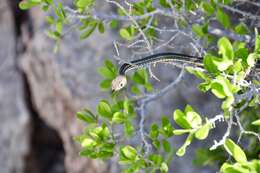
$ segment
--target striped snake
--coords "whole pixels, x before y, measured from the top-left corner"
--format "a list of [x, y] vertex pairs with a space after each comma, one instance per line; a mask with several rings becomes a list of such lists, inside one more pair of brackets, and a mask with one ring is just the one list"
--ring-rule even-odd
[[[140, 59], [134, 60], [129, 63], [126, 63], [122, 64], [119, 70], [119, 74], [112, 82], [112, 91], [116, 91], [121, 90], [121, 89], [127, 85], [126, 73], [131, 70], [145, 67], [148, 65], [155, 63], [163, 62], [167, 62], [182, 63], [186, 65], [184, 66], [189, 66], [203, 67], [203, 57], [196, 56], [192, 56], [178, 53], [170, 52], [166, 52], [162, 53], [159, 53], [150, 55]], [[257, 74], [260, 74], [260, 63], [256, 63], [256, 70]]]

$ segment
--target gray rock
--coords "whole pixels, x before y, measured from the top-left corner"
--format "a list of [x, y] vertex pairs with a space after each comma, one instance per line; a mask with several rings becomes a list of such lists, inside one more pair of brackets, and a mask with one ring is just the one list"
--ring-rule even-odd
[[[82, 131], [82, 124], [75, 118], [75, 112], [86, 106], [94, 109], [100, 98], [106, 97], [106, 95], [98, 90], [100, 76], [96, 72], [96, 68], [102, 64], [101, 57], [104, 57], [107, 52], [112, 49], [108, 47], [109, 42], [97, 42], [101, 39], [107, 40], [108, 34], [103, 37], [94, 36], [86, 42], [83, 42], [76, 44], [78, 37], [77, 35], [72, 35], [67, 37], [63, 40], [58, 54], [53, 54], [54, 41], [47, 38], [43, 30], [40, 26], [45, 24], [41, 23], [35, 26], [36, 30], [34, 38], [29, 44], [27, 52], [21, 57], [21, 66], [27, 77], [31, 89], [33, 101], [41, 119], [46, 123], [56, 130], [61, 137], [65, 151], [65, 163], [66, 171], [72, 173], [91, 172], [95, 173], [105, 172], [105, 164], [97, 161], [89, 160], [78, 155], [79, 150], [79, 146], [73, 139], [74, 136], [79, 135]], [[36, 14], [38, 22], [40, 19], [43, 23], [43, 14]], [[88, 51], [85, 51], [87, 47]]]
[[5, 1], [0, 1], [0, 68], [0, 173], [8, 173], [15, 172], [19, 173], [24, 171], [25, 165], [25, 157], [29, 150], [30, 121], [29, 113], [26, 108], [24, 97], [23, 84], [21, 75], [16, 68], [15, 51], [15, 42], [14, 40], [12, 20], [10, 11], [7, 5], [7, 1], [3, 0]]

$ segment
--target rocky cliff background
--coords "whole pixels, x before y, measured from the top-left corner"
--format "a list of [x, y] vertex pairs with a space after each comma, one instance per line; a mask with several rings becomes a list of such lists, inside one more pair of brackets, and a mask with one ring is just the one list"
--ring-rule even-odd
[[[99, 90], [100, 76], [96, 73], [96, 68], [102, 65], [103, 59], [112, 57], [114, 53], [112, 41], [117, 37], [115, 33], [109, 31], [102, 35], [95, 33], [85, 41], [79, 41], [78, 33], [74, 32], [64, 37], [58, 54], [53, 53], [54, 42], [45, 36], [46, 25], [44, 21], [44, 14], [37, 9], [29, 11], [20, 11], [17, 6], [19, 0], [0, 0], [0, 7], [0, 173], [101, 173], [118, 171], [116, 163], [109, 162], [109, 164], [99, 161], [78, 157], [79, 145], [72, 139], [75, 135], [80, 134], [83, 124], [75, 119], [75, 112], [86, 106], [93, 110], [100, 99], [107, 97], [106, 93]], [[182, 108], [187, 104], [191, 104], [205, 116], [215, 115], [218, 111], [218, 103], [212, 96], [203, 94], [195, 89], [198, 82], [193, 76], [187, 74], [185, 80], [170, 93], [149, 105], [149, 118], [146, 123], [148, 124], [159, 119], [162, 114], [172, 116], [172, 111], [177, 108]], [[210, 146], [213, 140], [209, 139], [209, 143], [204, 143], [195, 142], [189, 150], [189, 154], [181, 158], [175, 158], [171, 167], [178, 173], [213, 172], [206, 167], [201, 169], [192, 166], [192, 159], [195, 149], [201, 146]], [[162, 75], [160, 79], [166, 83], [174, 79], [178, 70], [169, 68], [166, 74], [164, 68], [160, 66], [157, 72]], [[174, 146], [180, 146], [184, 140], [180, 138], [172, 142]], [[185, 40], [180, 39], [181, 44], [185, 44]], [[162, 85], [155, 82], [155, 86]], [[177, 45], [176, 50], [181, 50]]]

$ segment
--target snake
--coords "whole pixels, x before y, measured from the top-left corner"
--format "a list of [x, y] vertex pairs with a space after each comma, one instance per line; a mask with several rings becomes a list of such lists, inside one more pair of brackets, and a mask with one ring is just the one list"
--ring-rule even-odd
[[[146, 57], [140, 59], [134, 60], [129, 63], [124, 63], [120, 66], [119, 71], [119, 75], [113, 80], [111, 85], [112, 91], [118, 91], [125, 87], [127, 83], [126, 73], [131, 70], [136, 69], [143, 68], [151, 64], [154, 64], [162, 62], [169, 62], [180, 63], [185, 64], [186, 67], [190, 65], [190, 66], [203, 67], [203, 57], [197, 56], [188, 55], [179, 53], [171, 52], [161, 52], [163, 53], [158, 53], [146, 56]], [[260, 63], [258, 62], [257, 62], [255, 67], [256, 69], [256, 73], [260, 75]]]

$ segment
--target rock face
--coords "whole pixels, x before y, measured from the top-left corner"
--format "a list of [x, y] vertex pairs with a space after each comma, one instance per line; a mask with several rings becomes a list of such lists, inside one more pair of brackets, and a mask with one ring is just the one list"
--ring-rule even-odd
[[51, 53], [53, 48], [49, 47], [49, 51], [43, 51], [44, 48], [48, 49], [48, 44], [44, 44], [48, 41], [42, 34], [37, 35], [32, 42], [34, 46], [28, 49], [28, 51], [22, 58], [22, 67], [27, 76], [30, 85], [35, 106], [38, 111], [40, 118], [56, 130], [59, 134], [62, 140], [65, 152], [65, 163], [66, 171], [71, 173], [84, 172], [102, 172], [101, 166], [95, 165], [93, 161], [90, 161], [85, 158], [80, 158], [78, 155], [78, 148], [76, 144], [72, 137], [80, 133], [82, 129], [74, 116], [76, 111], [80, 109], [83, 104], [79, 102], [78, 98], [74, 96], [66, 85], [64, 80], [61, 75], [61, 70], [56, 60], [59, 60]]
[[0, 172], [3, 173], [19, 172], [23, 172], [25, 165], [25, 157], [29, 151], [30, 121], [29, 111], [28, 110], [24, 98], [24, 92], [23, 81], [22, 76], [16, 65], [15, 42], [15, 37], [13, 33], [14, 27], [12, 22], [12, 18], [11, 11], [8, 6], [7, 1], [3, 0], [5, 1], [0, 1], [0, 69]]
[[[0, 146], [0, 173], [11, 173], [15, 172], [20, 173], [41, 173], [45, 172], [52, 173], [61, 173], [68, 172], [72, 173], [89, 172], [103, 172], [102, 165], [98, 164], [94, 161], [90, 161], [79, 157], [77, 147], [72, 138], [82, 130], [76, 121], [74, 116], [75, 112], [81, 108], [80, 102], [73, 99], [71, 92], [65, 84], [63, 78], [61, 78], [61, 70], [58, 66], [57, 62], [50, 59], [56, 55], [47, 52], [52, 52], [52, 47], [48, 50], [37, 49], [40, 47], [29, 47], [30, 43], [38, 43], [42, 41], [39, 37], [43, 37], [43, 30], [39, 30], [39, 34], [32, 38], [33, 34], [27, 12], [20, 12], [17, 6], [20, 0], [5, 0], [0, 2], [0, 83]], [[42, 17], [40, 24], [44, 23], [43, 16]], [[45, 45], [51, 44], [50, 39]], [[36, 22], [34, 27], [39, 27]]]
[[[100, 53], [107, 53], [109, 43], [105, 42], [101, 43], [96, 42], [101, 39], [96, 37], [87, 42], [76, 44], [78, 37], [77, 35], [72, 35], [65, 38], [62, 42], [61, 48], [58, 54], [53, 54], [53, 48], [54, 44], [52, 40], [48, 39], [44, 33], [44, 28], [40, 27], [44, 25], [43, 15], [34, 11], [37, 20], [41, 19], [42, 23], [35, 23], [35, 31], [34, 36], [29, 45], [27, 50], [21, 58], [20, 66], [23, 70], [25, 74], [31, 89], [31, 94], [35, 109], [36, 109], [41, 119], [57, 131], [61, 138], [65, 153], [65, 168], [66, 172], [75, 173], [84, 173], [88, 172], [99, 173], [105, 171], [105, 165], [101, 163], [84, 158], [78, 157], [78, 146], [72, 138], [82, 132], [82, 127], [75, 117], [75, 112], [87, 105], [88, 106], [93, 109], [100, 98], [105, 97], [105, 95], [98, 90], [99, 75], [96, 72], [96, 68], [101, 65], [102, 61], [99, 57], [105, 56]], [[109, 40], [103, 37], [101, 38]], [[87, 47], [88, 51], [85, 51]]]

